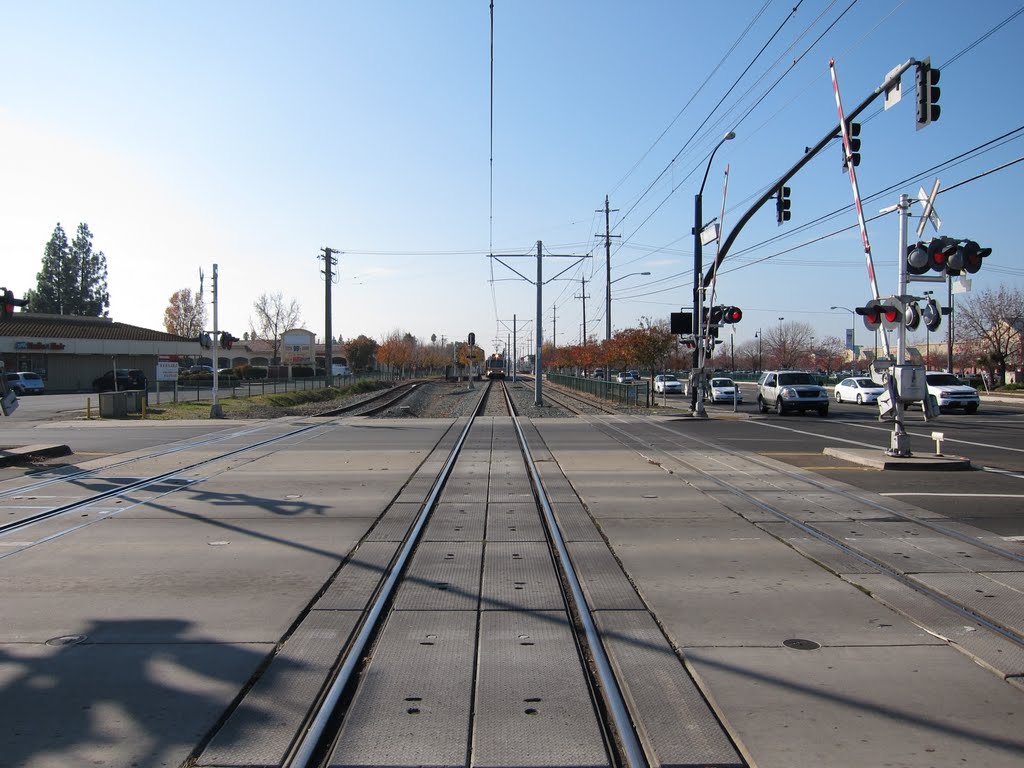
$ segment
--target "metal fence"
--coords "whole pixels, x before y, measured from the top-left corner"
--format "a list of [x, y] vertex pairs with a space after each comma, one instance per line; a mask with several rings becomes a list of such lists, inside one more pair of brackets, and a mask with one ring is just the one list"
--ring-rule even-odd
[[555, 373], [547, 373], [546, 379], [555, 384], [586, 394], [627, 406], [642, 407], [650, 407], [651, 403], [650, 383], [645, 380], [641, 380], [626, 384], [601, 379], [587, 378]]

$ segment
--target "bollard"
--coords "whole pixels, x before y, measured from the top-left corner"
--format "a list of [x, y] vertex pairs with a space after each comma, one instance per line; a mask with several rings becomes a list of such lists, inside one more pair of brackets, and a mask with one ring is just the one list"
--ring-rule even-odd
[[936, 449], [935, 456], [942, 456], [941, 447], [942, 442], [944, 439], [944, 433], [940, 432], [931, 432], [931, 438], [936, 442]]

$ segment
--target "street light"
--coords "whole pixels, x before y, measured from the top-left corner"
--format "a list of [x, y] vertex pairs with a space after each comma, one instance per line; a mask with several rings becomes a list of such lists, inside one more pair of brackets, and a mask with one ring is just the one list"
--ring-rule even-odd
[[607, 306], [606, 310], [608, 314], [608, 328], [610, 334], [611, 324], [611, 297], [610, 286], [618, 281], [628, 277], [640, 275], [641, 276], [648, 276], [652, 273], [648, 271], [642, 272], [635, 272], [624, 275], [609, 282], [609, 291], [607, 297]]
[[733, 139], [736, 134], [730, 130], [718, 143], [711, 152], [701, 185], [695, 197], [694, 240], [693, 318], [693, 325], [696, 341], [692, 358], [691, 385], [691, 413], [695, 416], [703, 416], [707, 415], [697, 391], [702, 380], [701, 360], [704, 344], [702, 324], [702, 286], [703, 278], [701, 233], [703, 229], [702, 212], [702, 195], [714, 156], [717, 151], [725, 141]]
[[858, 355], [856, 345], [856, 314], [855, 310], [842, 306], [831, 306], [830, 310], [842, 309], [850, 312], [853, 316], [853, 321], [851, 342], [854, 365], [859, 371], [859, 367], [857, 364]]
[[758, 342], [758, 357], [757, 368], [759, 374], [762, 369], [762, 364], [761, 343], [762, 345], [761, 337], [762, 333], [760, 328], [755, 334], [755, 338], [757, 338]]

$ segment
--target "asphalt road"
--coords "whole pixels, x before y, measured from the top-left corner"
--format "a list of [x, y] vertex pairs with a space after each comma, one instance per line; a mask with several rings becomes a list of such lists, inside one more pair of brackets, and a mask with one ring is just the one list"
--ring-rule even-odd
[[732, 418], [733, 405], [706, 405], [712, 419], [692, 422], [702, 435], [723, 445], [768, 456], [791, 465], [806, 468], [863, 489], [900, 498], [919, 507], [968, 522], [1002, 536], [1024, 537], [1024, 400], [1020, 404], [983, 401], [979, 412], [970, 416], [958, 411], [942, 414], [938, 420], [925, 423], [921, 411], [908, 412], [904, 426], [911, 437], [911, 451], [917, 454], [934, 454], [936, 445], [930, 436], [933, 432], [943, 432], [942, 454], [963, 456], [971, 461], [971, 471], [944, 471], [876, 470], [823, 455], [823, 448], [833, 446], [877, 448], [881, 454], [889, 447], [893, 426], [878, 422], [876, 406], [832, 402], [829, 416], [758, 414], [752, 387], [743, 389], [746, 402], [738, 407], [739, 418]]

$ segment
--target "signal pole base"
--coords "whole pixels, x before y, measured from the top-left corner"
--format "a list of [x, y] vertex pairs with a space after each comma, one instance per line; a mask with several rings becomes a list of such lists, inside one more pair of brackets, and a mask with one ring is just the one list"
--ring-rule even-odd
[[222, 408], [220, 404], [216, 404], [211, 407], [210, 418], [213, 419], [224, 419], [224, 414]]
[[910, 447], [909, 435], [904, 432], [894, 432], [891, 437], [891, 444], [889, 449], [885, 452], [887, 456], [898, 457], [910, 457], [912, 454]]

